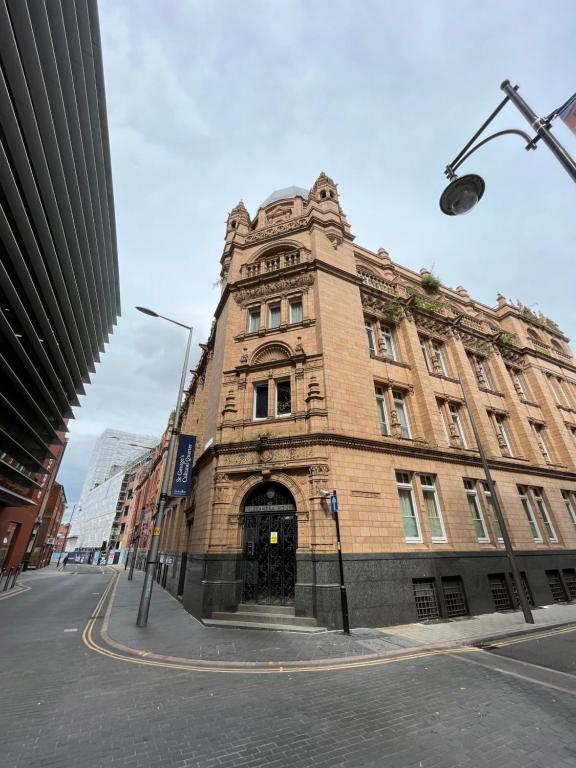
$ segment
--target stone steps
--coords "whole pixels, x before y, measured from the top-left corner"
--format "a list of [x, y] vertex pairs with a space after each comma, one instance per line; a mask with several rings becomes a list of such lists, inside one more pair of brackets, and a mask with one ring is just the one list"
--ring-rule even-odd
[[262, 629], [286, 631], [296, 631], [312, 633], [325, 631], [324, 627], [318, 627], [316, 618], [295, 616], [295, 609], [291, 606], [258, 605], [254, 604], [240, 604], [236, 612], [214, 612], [210, 618], [202, 620], [206, 626], [252, 629]]

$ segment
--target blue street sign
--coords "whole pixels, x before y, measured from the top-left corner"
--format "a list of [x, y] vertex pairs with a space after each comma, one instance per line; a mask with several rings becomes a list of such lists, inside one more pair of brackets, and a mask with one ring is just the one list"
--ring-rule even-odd
[[338, 500], [335, 490], [330, 498], [330, 505], [331, 513], [333, 514], [337, 514], [338, 512]]
[[196, 439], [196, 436], [181, 434], [179, 439], [170, 495], [174, 497], [182, 497], [186, 496], [190, 493], [192, 477], [192, 471]]

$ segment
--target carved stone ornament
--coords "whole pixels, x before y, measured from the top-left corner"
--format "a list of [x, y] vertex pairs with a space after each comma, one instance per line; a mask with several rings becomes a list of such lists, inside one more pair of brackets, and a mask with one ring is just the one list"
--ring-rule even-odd
[[325, 464], [314, 464], [309, 467], [309, 474], [312, 475], [324, 474], [328, 474], [330, 470], [329, 465]]
[[448, 327], [446, 323], [435, 319], [426, 315], [422, 315], [416, 312], [415, 317], [415, 323], [418, 329], [423, 331], [427, 334], [436, 336], [443, 340], [445, 340], [448, 336]]
[[284, 345], [276, 343], [270, 343], [259, 349], [253, 354], [251, 362], [252, 365], [262, 364], [284, 360], [289, 360], [291, 356], [289, 350]]
[[285, 204], [280, 204], [270, 208], [266, 212], [266, 223], [269, 225], [274, 225], [289, 220], [293, 214], [293, 205], [284, 203]]
[[234, 294], [235, 301], [239, 304], [273, 294], [284, 295], [298, 288], [306, 289], [314, 284], [314, 276], [308, 273], [298, 275], [268, 282], [263, 282], [256, 286], [236, 291]]
[[459, 335], [464, 346], [471, 351], [486, 356], [490, 355], [493, 346], [487, 341], [482, 339], [477, 336], [465, 332], [461, 330]]
[[229, 476], [225, 473], [217, 472], [214, 476], [214, 483], [216, 484], [225, 483], [229, 482]]
[[247, 351], [248, 351], [246, 347], [244, 347], [243, 350], [243, 352], [240, 358], [240, 363], [242, 364], [246, 364], [248, 361], [248, 356]]
[[245, 240], [247, 244], [258, 242], [269, 238], [305, 227], [307, 222], [307, 217], [301, 217], [270, 226], [246, 235]]

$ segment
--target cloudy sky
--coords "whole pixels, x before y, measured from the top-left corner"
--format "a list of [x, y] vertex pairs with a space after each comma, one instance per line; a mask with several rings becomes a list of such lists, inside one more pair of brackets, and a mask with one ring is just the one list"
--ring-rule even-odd
[[[572, 181], [544, 145], [527, 154], [519, 137], [504, 137], [483, 148], [462, 168], [486, 178], [486, 194], [479, 207], [466, 217], [448, 218], [439, 213], [438, 198], [444, 186], [443, 170], [502, 98], [500, 83], [509, 77], [538, 114], [547, 114], [576, 90], [574, 59], [576, 6], [572, 0], [554, 0], [546, 5], [534, 0], [396, 0], [99, 0], [113, 170], [123, 310], [120, 320], [70, 430], [70, 440], [59, 477], [72, 504], [77, 500], [94, 440], [107, 427], [159, 435], [174, 404], [186, 338], [183, 330], [133, 311], [137, 303], [195, 326], [197, 343], [205, 339], [218, 298], [217, 280], [227, 212], [242, 198], [252, 215], [272, 190], [291, 185], [310, 187], [322, 169], [339, 184], [340, 199], [358, 243], [371, 249], [386, 248], [394, 260], [414, 269], [432, 268], [448, 286], [464, 285], [477, 299], [494, 306], [497, 291], [552, 316], [571, 337], [575, 332], [573, 263], [576, 252], [576, 191]], [[530, 128], [510, 104], [493, 128]], [[558, 120], [555, 135], [576, 156], [576, 137]]]

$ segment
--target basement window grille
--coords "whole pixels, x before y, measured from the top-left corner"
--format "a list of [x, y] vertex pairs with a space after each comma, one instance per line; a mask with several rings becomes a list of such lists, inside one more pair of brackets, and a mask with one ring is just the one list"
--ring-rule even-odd
[[563, 573], [565, 585], [568, 592], [569, 600], [576, 600], [576, 569], [563, 569]]
[[438, 603], [434, 579], [417, 579], [413, 581], [413, 588], [416, 606], [417, 614], [419, 620], [430, 620], [440, 618]]
[[558, 570], [547, 570], [546, 574], [554, 602], [559, 603], [567, 602], [567, 597]]
[[446, 613], [449, 618], [468, 615], [469, 613], [466, 602], [463, 584], [461, 577], [447, 577], [442, 579], [442, 587], [446, 608]]
[[[530, 606], [534, 606], [533, 598], [527, 580], [526, 575], [523, 571], [521, 574], [521, 579], [527, 601]], [[514, 598], [514, 603], [515, 607], [519, 607], [520, 603], [516, 585], [513, 579], [512, 574], [509, 575], [512, 581], [513, 594]]]
[[497, 611], [504, 611], [514, 609], [505, 576], [504, 574], [488, 574], [489, 582], [496, 612]]

